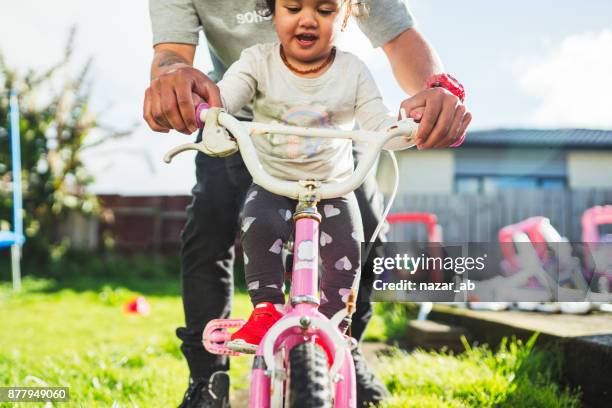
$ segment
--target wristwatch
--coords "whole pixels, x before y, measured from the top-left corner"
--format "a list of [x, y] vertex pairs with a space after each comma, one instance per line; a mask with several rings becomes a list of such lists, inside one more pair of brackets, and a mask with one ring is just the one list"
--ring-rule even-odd
[[[440, 87], [445, 89], [457, 97], [463, 103], [465, 99], [465, 91], [463, 85], [459, 81], [449, 74], [443, 73], [445, 74], [437, 74], [433, 75], [427, 80], [426, 85], [427, 89], [431, 88]], [[465, 133], [458, 138], [448, 147], [458, 147], [464, 143], [465, 139]]]
[[445, 89], [454, 95], [462, 101], [460, 102], [464, 102], [465, 98], [465, 91], [463, 85], [459, 81], [449, 74], [445, 73], [441, 74], [436, 74], [429, 77], [426, 83], [426, 89], [440, 87]]

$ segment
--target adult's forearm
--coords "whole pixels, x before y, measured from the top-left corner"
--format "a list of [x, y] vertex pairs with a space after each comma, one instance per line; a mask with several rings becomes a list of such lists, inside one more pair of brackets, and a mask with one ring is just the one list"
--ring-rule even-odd
[[192, 66], [195, 52], [195, 46], [180, 44], [160, 44], [155, 47], [155, 52], [151, 67], [151, 80], [152, 80], [169, 71], [181, 66]]
[[383, 48], [391, 64], [396, 81], [406, 93], [413, 95], [425, 89], [425, 85], [427, 80], [431, 75], [443, 72], [443, 67], [441, 62], [435, 51], [420, 34], [416, 29], [408, 29], [395, 38], [383, 45]]

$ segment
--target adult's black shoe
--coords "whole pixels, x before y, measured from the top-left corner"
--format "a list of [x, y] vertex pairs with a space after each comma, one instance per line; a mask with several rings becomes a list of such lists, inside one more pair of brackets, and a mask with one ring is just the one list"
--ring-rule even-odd
[[230, 408], [229, 399], [229, 375], [225, 372], [220, 371], [215, 373], [208, 379], [204, 378], [194, 379], [190, 378], [189, 385], [182, 401], [178, 408]]

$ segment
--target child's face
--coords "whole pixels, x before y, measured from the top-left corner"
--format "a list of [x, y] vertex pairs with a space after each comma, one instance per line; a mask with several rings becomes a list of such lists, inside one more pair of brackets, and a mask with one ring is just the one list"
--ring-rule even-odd
[[305, 63], [316, 62], [327, 57], [333, 45], [335, 34], [335, 24], [340, 12], [339, 0], [278, 0], [276, 4], [273, 20], [275, 24], [277, 33], [285, 53], [288, 57]]

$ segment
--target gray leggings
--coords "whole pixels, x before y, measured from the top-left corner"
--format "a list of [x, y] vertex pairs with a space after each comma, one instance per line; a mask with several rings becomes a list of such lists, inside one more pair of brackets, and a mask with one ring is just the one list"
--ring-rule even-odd
[[[292, 215], [298, 201], [271, 193], [254, 183], [248, 191], [246, 196], [241, 227], [241, 241], [244, 252], [245, 275], [249, 294], [253, 305], [262, 302], [284, 304], [284, 268], [281, 257], [281, 248], [293, 231]], [[362, 223], [358, 205], [355, 197], [353, 193], [342, 197], [320, 201], [317, 207], [322, 217], [320, 227], [319, 248], [323, 266], [321, 282], [321, 305], [318, 310], [326, 316], [330, 317], [345, 306], [349, 291], [360, 265], [360, 243], [363, 239]]]

